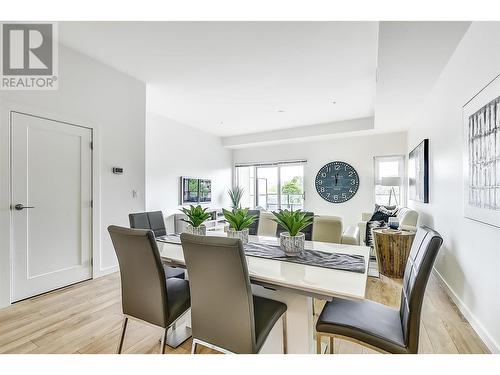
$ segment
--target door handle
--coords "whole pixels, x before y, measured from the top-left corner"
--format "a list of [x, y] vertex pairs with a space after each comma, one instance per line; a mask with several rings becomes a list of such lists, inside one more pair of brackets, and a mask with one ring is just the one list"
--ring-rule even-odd
[[17, 210], [21, 210], [29, 208], [34, 208], [36, 207], [30, 206], [25, 206], [22, 204], [17, 204], [13, 207]]

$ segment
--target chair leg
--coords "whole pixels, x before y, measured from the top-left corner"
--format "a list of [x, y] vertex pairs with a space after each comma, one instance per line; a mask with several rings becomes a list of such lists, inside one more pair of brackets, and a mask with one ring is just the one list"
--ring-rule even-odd
[[197, 344], [196, 340], [194, 339], [193, 338], [191, 350], [191, 354], [196, 354]]
[[128, 318], [126, 317], [124, 317], [122, 323], [122, 329], [120, 338], [119, 343], [117, 349], [117, 354], [121, 354], [124, 340], [126, 330], [128, 322]]
[[165, 354], [166, 348], [166, 343], [168, 328], [166, 328], [163, 333], [160, 343], [160, 354]]
[[317, 333], [316, 331], [316, 340], [317, 354], [322, 354], [321, 347], [321, 336], [318, 331]]
[[287, 354], [287, 339], [288, 341], [287, 332], [287, 313], [285, 312], [282, 317], [283, 333], [283, 354]]
[[334, 354], [334, 337], [332, 336], [330, 336], [329, 341], [329, 350], [330, 354]]

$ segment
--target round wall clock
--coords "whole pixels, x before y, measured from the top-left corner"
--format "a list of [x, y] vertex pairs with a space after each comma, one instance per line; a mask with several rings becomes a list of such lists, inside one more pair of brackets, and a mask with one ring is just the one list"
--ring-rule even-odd
[[355, 195], [359, 187], [359, 177], [357, 172], [350, 164], [339, 161], [334, 161], [323, 166], [317, 173], [315, 181], [316, 190], [321, 197], [327, 201], [333, 203], [342, 203], [347, 201]]

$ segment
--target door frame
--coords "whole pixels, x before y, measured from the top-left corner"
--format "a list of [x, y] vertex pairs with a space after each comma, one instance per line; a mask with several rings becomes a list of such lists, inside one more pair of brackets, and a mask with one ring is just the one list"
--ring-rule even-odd
[[13, 232], [11, 203], [12, 195], [11, 130], [12, 122], [11, 113], [14, 112], [60, 122], [73, 126], [79, 126], [91, 130], [93, 149], [91, 155], [91, 190], [93, 205], [91, 209], [91, 243], [92, 265], [92, 278], [96, 278], [110, 272], [110, 270], [101, 269], [101, 222], [100, 213], [101, 209], [100, 190], [100, 159], [101, 153], [99, 131], [99, 127], [88, 120], [73, 115], [61, 113], [54, 113], [43, 109], [3, 100], [0, 104], [0, 308], [8, 306], [12, 303], [13, 263]]

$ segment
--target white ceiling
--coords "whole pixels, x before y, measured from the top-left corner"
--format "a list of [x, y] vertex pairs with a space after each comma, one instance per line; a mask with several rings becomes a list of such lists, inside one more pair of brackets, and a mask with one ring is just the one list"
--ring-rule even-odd
[[148, 83], [148, 109], [185, 124], [203, 129], [218, 136], [231, 136], [373, 116], [375, 101], [375, 83], [378, 43], [378, 22], [61, 22], [59, 31], [61, 43]]
[[[261, 139], [278, 142], [290, 138], [286, 133], [300, 134], [300, 139], [308, 139], [308, 135], [360, 132], [358, 121], [343, 121], [373, 117], [369, 129], [382, 132], [405, 130], [412, 121], [469, 26], [469, 22], [331, 22], [60, 22], [60, 40], [64, 44], [147, 83], [148, 89], [147, 105], [149, 110], [183, 123], [222, 137], [224, 143], [241, 147]], [[351, 129], [345, 124], [354, 124]]]
[[439, 77], [469, 26], [471, 22], [405, 22], [380, 22], [377, 82], [375, 112], [375, 129], [387, 131], [407, 129], [411, 125], [427, 96]]

